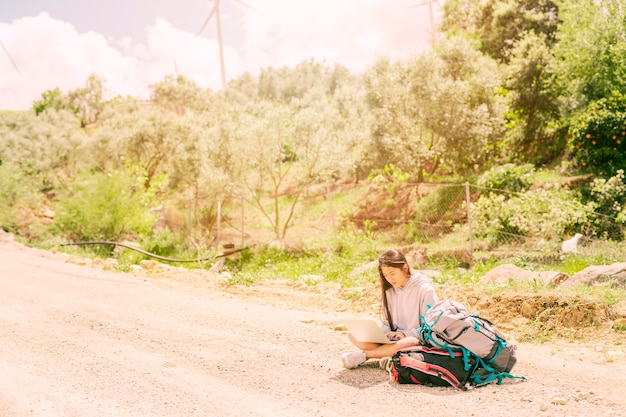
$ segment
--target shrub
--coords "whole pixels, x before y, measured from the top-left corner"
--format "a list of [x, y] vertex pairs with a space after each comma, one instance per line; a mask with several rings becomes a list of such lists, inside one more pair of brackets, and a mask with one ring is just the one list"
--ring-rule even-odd
[[531, 164], [516, 165], [510, 163], [494, 167], [484, 173], [477, 182], [478, 186], [491, 189], [503, 190], [513, 192], [524, 192], [532, 183], [532, 178], [535, 173], [535, 167]]
[[615, 92], [608, 98], [604, 98], [590, 104], [587, 109], [573, 120], [570, 129], [571, 138], [569, 146], [580, 169], [587, 172], [591, 172], [602, 177], [607, 177], [616, 174], [618, 170], [626, 166], [626, 98], [620, 93]]
[[142, 249], [148, 252], [165, 257], [171, 257], [186, 256], [190, 250], [188, 250], [183, 237], [172, 232], [169, 228], [162, 227], [154, 230], [148, 235], [143, 236], [140, 240], [140, 244]]
[[614, 240], [623, 240], [623, 230], [620, 224], [626, 222], [626, 183], [624, 183], [624, 170], [620, 168], [614, 176], [608, 179], [600, 178], [594, 179], [588, 193], [587, 197], [594, 205], [598, 217], [595, 223], [595, 232]]
[[41, 181], [37, 175], [28, 175], [24, 172], [16, 165], [6, 162], [0, 164], [0, 226], [11, 232], [17, 232], [20, 225], [20, 210], [25, 209], [36, 209], [39, 205], [41, 196], [39, 192], [41, 185]]
[[564, 190], [537, 190], [507, 199], [503, 196], [492, 193], [487, 196], [483, 196], [472, 206], [472, 220], [477, 237], [489, 237], [494, 238], [496, 242], [523, 237], [531, 237], [542, 238], [546, 240], [558, 240], [588, 227], [594, 219], [593, 205], [586, 205], [581, 202], [570, 191]]
[[54, 227], [73, 240], [120, 240], [126, 238], [149, 233], [156, 218], [155, 213], [149, 209], [154, 207], [154, 196], [151, 190], [146, 190], [143, 186], [144, 177], [125, 171], [115, 171], [108, 173], [81, 174], [72, 185], [70, 193], [58, 198]]

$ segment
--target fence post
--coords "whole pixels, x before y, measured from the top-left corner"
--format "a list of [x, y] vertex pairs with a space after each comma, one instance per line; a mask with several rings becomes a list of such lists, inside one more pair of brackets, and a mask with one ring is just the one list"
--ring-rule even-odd
[[327, 199], [328, 199], [331, 222], [333, 230], [335, 242], [337, 239], [337, 230], [335, 222], [335, 216], [332, 203], [332, 197], [328, 180], [326, 182]]
[[219, 250], [220, 232], [221, 209], [221, 201], [218, 200], [217, 205], [217, 212], [216, 233], [216, 240], [215, 238], [216, 244], [216, 250]]
[[470, 193], [470, 186], [469, 181], [465, 183], [466, 198], [466, 202], [467, 218], [469, 231], [470, 249], [470, 253], [473, 258], [474, 255], [473, 238], [472, 225], [471, 210], [470, 206], [471, 202]]
[[244, 205], [245, 201], [243, 195], [241, 198], [241, 245], [242, 249], [244, 246], [245, 230], [244, 232], [245, 224], [245, 218]]

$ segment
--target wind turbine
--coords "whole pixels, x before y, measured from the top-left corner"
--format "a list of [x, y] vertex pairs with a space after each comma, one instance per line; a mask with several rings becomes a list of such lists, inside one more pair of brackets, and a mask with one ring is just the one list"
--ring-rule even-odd
[[17, 65], [11, 56], [9, 52], [2, 42], [0, 40], [0, 45], [5, 52], [10, 61], [17, 72], [21, 75], [21, 74]]
[[423, 0], [418, 3], [412, 6], [413, 7], [418, 7], [426, 5], [430, 6], [429, 7], [430, 22], [431, 32], [431, 45], [434, 45], [436, 38], [436, 30], [434, 25], [433, 4], [434, 3], [438, 3], [436, 4], [440, 5], [438, 0]]
[[[224, 59], [222, 35], [220, 13], [219, 7], [220, 3], [220, 0], [213, 0], [214, 4], [212, 9], [205, 21], [202, 27], [197, 34], [198, 37], [206, 27], [213, 16], [215, 14], [216, 21], [217, 33], [219, 49], [221, 76], [222, 90], [226, 89], [226, 79]], [[241, 0], [232, 0], [243, 5], [251, 9], [257, 11], [254, 8]]]

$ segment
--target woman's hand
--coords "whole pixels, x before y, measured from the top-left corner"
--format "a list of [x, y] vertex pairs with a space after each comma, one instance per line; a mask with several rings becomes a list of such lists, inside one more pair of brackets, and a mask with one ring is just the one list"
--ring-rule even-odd
[[390, 340], [399, 340], [405, 338], [406, 336], [404, 333], [400, 332], [387, 332], [386, 335]]

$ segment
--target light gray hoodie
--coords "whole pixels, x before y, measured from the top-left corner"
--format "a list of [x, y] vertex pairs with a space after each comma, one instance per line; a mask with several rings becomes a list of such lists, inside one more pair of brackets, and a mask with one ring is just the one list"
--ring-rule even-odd
[[[396, 288], [392, 287], [386, 290], [386, 295], [390, 313], [397, 328], [392, 330], [401, 332], [408, 336], [417, 337], [417, 331], [421, 324], [420, 317], [425, 313], [429, 306], [431, 306], [438, 300], [434, 289], [427, 278], [416, 271], [411, 271], [411, 276], [403, 288]], [[382, 324], [381, 328], [385, 332], [391, 331], [388, 320], [383, 311]]]

